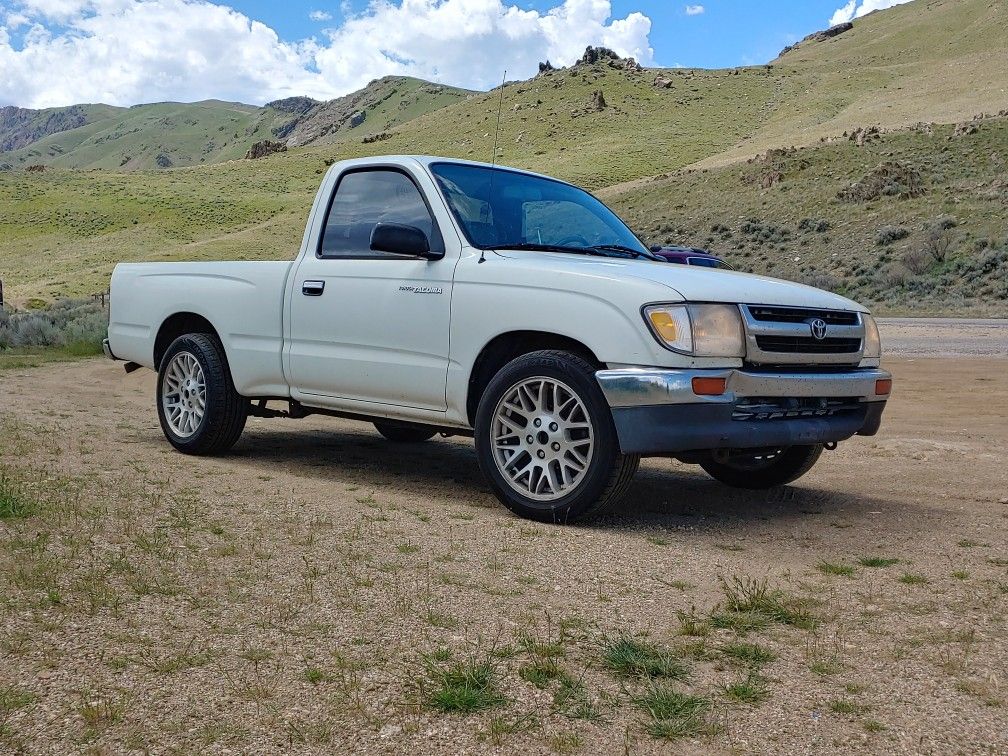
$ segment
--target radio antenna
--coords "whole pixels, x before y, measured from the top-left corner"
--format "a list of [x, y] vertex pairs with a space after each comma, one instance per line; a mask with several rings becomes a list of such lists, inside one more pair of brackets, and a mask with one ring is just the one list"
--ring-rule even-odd
[[506, 70], [504, 70], [501, 87], [497, 117], [493, 153], [491, 164], [496, 165], [496, 156], [498, 144], [502, 106], [503, 102], [504, 90], [506, 83]]
[[[496, 157], [498, 145], [504, 90], [506, 83], [506, 76], [507, 72], [505, 68], [503, 73], [497, 116], [494, 143], [491, 163], [492, 167], [496, 165]], [[492, 214], [491, 206], [493, 182], [495, 171], [491, 170], [489, 182], [487, 202], [488, 208]], [[486, 261], [485, 254], [486, 249], [482, 249], [480, 258], [477, 263], [481, 264]]]

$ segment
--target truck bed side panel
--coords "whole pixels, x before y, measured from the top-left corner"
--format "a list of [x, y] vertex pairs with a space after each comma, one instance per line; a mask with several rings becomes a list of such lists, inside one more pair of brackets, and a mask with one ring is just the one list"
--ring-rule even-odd
[[235, 385], [239, 393], [248, 396], [287, 396], [289, 392], [281, 364], [283, 295], [290, 262], [204, 262], [200, 263], [150, 263], [117, 265], [112, 278], [109, 336], [111, 348], [116, 357], [154, 368], [154, 346], [159, 329], [173, 314], [188, 313], [201, 316], [211, 323], [223, 343]]

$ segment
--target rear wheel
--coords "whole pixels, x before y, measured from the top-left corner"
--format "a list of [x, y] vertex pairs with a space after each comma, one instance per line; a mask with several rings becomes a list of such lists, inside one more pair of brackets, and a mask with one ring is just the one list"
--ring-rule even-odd
[[423, 426], [380, 422], [374, 422], [375, 427], [380, 434], [388, 440], [397, 443], [417, 443], [427, 441], [436, 435], [437, 431]]
[[176, 449], [185, 453], [207, 455], [221, 453], [231, 448], [241, 435], [248, 416], [249, 400], [235, 391], [223, 347], [213, 335], [197, 333], [180, 336], [169, 347], [161, 361], [157, 384], [157, 406], [160, 423], [165, 436]]
[[698, 463], [709, 475], [720, 482], [733, 487], [749, 489], [764, 489], [787, 484], [796, 480], [809, 471], [819, 458], [824, 446], [818, 445], [794, 446], [748, 452], [740, 450], [727, 453], [713, 452], [701, 458]]
[[622, 498], [637, 468], [639, 456], [621, 454], [610, 410], [599, 387], [590, 364], [575, 354], [558, 351], [540, 351], [521, 356], [504, 367], [491, 381], [480, 400], [475, 423], [475, 443], [480, 467], [498, 498], [516, 514], [540, 521], [567, 522], [599, 513]]

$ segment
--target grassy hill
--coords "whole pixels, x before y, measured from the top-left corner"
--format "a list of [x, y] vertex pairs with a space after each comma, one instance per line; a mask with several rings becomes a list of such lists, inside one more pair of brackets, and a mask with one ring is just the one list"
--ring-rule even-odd
[[[385, 77], [350, 95], [322, 103], [300, 98], [308, 108], [294, 113], [280, 102], [262, 107], [212, 100], [194, 103], [156, 103], [123, 108], [101, 105], [89, 105], [33, 111], [5, 107], [9, 115], [0, 112], [0, 143], [8, 142], [19, 147], [0, 153], [0, 163], [16, 169], [36, 164], [68, 169], [149, 170], [217, 163], [243, 157], [252, 143], [265, 139], [288, 139], [292, 145], [331, 143], [347, 137], [355, 139], [384, 131], [430, 111], [439, 109], [469, 95], [469, 91], [437, 85], [406, 77]], [[363, 112], [363, 121], [357, 125], [354, 117]]]
[[[883, 311], [1006, 312], [996, 284], [976, 297], [965, 283], [975, 261], [985, 285], [1004, 270], [991, 260], [1008, 233], [1004, 190], [1008, 149], [1004, 119], [986, 119], [976, 133], [953, 138], [954, 124], [970, 120], [975, 113], [1008, 110], [1007, 4], [990, 0], [920, 0], [856, 20], [851, 30], [830, 39], [804, 42], [767, 66], [722, 70], [640, 70], [616, 59], [574, 66], [505, 86], [498, 161], [543, 171], [600, 191], [649, 240], [712, 244], [740, 267], [808, 280], [881, 304]], [[98, 122], [35, 142], [35, 160], [54, 167], [42, 173], [0, 172], [0, 273], [13, 299], [84, 294], [104, 288], [113, 264], [119, 260], [174, 259], [283, 258], [294, 254], [321, 171], [333, 160], [357, 155], [408, 152], [486, 159], [491, 156], [500, 90], [475, 94], [408, 79], [386, 79], [341, 100], [258, 109], [215, 103], [191, 105], [211, 111], [186, 127], [184, 113], [167, 104], [129, 109], [177, 122], [164, 136], [180, 140], [190, 127], [193, 140], [173, 153], [198, 167], [153, 171], [149, 149], [133, 174], [120, 170], [121, 152], [105, 150]], [[894, 160], [925, 190], [903, 199], [882, 193], [878, 198], [847, 202], [836, 195]], [[222, 136], [205, 163], [239, 157], [252, 140], [278, 127], [292, 145], [310, 143], [261, 160], [200, 165], [196, 149], [215, 127]], [[951, 252], [929, 265], [912, 258], [930, 243], [931, 227], [953, 218], [956, 227], [943, 229]], [[908, 234], [880, 245], [881, 229], [892, 225]], [[85, 173], [60, 168], [78, 161], [99, 170]], [[774, 147], [788, 150], [754, 160]], [[862, 143], [845, 138], [855, 130]]]

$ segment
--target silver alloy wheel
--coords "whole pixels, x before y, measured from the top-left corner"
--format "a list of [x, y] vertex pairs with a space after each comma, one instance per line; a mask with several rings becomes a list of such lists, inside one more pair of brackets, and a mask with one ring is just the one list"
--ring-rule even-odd
[[509, 485], [525, 497], [544, 502], [556, 500], [570, 493], [583, 481], [594, 454], [594, 431], [584, 402], [569, 386], [556, 379], [544, 377], [525, 378], [506, 391], [495, 409], [490, 429], [494, 460], [498, 469]]
[[185, 438], [194, 434], [201, 424], [205, 412], [206, 398], [206, 384], [202, 367], [196, 357], [189, 352], [183, 351], [176, 354], [165, 369], [161, 392], [161, 400], [166, 420], [173, 433], [180, 437]]

